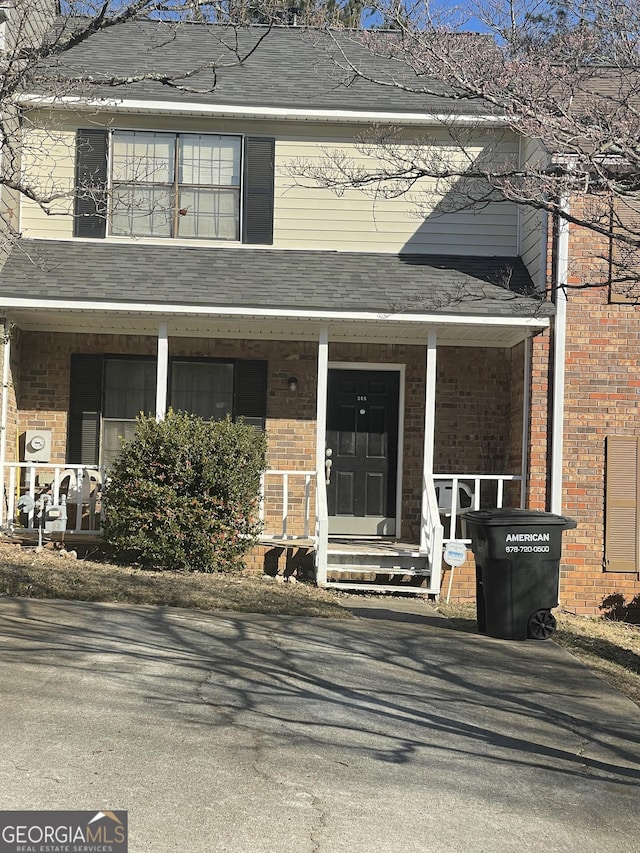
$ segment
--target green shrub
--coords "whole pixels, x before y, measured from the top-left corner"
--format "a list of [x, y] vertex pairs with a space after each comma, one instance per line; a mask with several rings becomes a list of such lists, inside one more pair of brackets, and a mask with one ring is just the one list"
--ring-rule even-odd
[[242, 565], [242, 556], [252, 547], [259, 532], [258, 511], [260, 476], [265, 467], [266, 436], [250, 426], [230, 419], [213, 423], [185, 413], [169, 412], [165, 421], [139, 416], [134, 438], [125, 443], [110, 472], [105, 494], [105, 540], [118, 558], [137, 562], [148, 568], [200, 571], [226, 570]]

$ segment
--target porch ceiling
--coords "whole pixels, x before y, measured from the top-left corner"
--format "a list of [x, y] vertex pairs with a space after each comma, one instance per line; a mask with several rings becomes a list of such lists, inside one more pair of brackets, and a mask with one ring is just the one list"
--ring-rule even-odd
[[382, 318], [360, 320], [333, 318], [283, 318], [247, 316], [192, 315], [176, 313], [152, 312], [141, 314], [136, 312], [105, 310], [105, 306], [93, 310], [42, 308], [12, 308], [6, 311], [7, 318], [21, 329], [31, 331], [104, 335], [116, 334], [157, 336], [159, 323], [167, 322], [169, 336], [178, 337], [271, 340], [318, 340], [321, 326], [328, 325], [330, 342], [339, 342], [426, 345], [428, 330], [436, 328], [438, 346], [455, 346], [511, 347], [547, 326], [548, 318], [539, 318], [528, 321], [521, 319], [515, 324], [506, 324], [504, 318], [474, 318], [475, 322], [455, 322], [463, 318], [435, 318], [421, 322]]

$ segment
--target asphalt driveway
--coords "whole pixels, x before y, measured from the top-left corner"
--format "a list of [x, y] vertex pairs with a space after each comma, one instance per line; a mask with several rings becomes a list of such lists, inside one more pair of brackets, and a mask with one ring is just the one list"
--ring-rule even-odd
[[131, 852], [332, 853], [411, 853], [533, 851], [572, 853], [635, 853], [640, 847], [640, 710], [552, 643], [508, 642], [457, 632], [425, 606], [395, 615], [371, 608], [350, 621], [204, 613], [166, 608], [0, 599], [0, 809], [128, 809]]

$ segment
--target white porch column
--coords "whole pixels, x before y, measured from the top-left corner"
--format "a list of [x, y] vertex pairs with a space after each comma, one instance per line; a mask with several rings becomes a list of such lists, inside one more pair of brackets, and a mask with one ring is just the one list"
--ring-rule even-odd
[[0, 527], [5, 527], [5, 496], [6, 488], [5, 471], [7, 443], [8, 405], [11, 349], [10, 326], [9, 322], [5, 319], [3, 331], [4, 335], [3, 348], [2, 392], [1, 401], [0, 428], [0, 476], [2, 485], [0, 491]]
[[160, 421], [164, 420], [167, 407], [168, 363], [168, 326], [166, 322], [161, 322], [158, 328], [157, 359], [156, 403], [156, 420]]
[[325, 479], [326, 424], [327, 410], [328, 370], [328, 326], [323, 326], [320, 330], [318, 349], [317, 382], [316, 427], [316, 473], [317, 491], [316, 495], [317, 537], [317, 564], [316, 581], [319, 586], [326, 585], [327, 569], [328, 531], [328, 514]]
[[[436, 380], [437, 333], [435, 329], [429, 329], [426, 357], [425, 407], [423, 461], [423, 478], [420, 537], [420, 548], [424, 553], [427, 549], [426, 532], [426, 521], [429, 516], [428, 506], [427, 483], [432, 480], [433, 470], [435, 433], [435, 402]], [[436, 570], [436, 566], [432, 566], [432, 586], [433, 584], [433, 574]]]

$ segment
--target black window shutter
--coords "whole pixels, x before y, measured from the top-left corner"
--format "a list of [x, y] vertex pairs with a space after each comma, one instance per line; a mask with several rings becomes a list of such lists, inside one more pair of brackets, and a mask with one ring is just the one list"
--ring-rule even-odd
[[268, 362], [260, 360], [238, 360], [235, 364], [234, 413], [236, 418], [243, 417], [245, 422], [264, 430], [266, 415], [268, 366]]
[[72, 354], [71, 358], [67, 461], [72, 464], [99, 465], [99, 448], [102, 393], [103, 359], [101, 355], [85, 354]]
[[105, 237], [106, 231], [107, 196], [107, 160], [108, 132], [103, 129], [78, 129], [76, 136], [76, 163], [74, 219], [74, 237]]
[[274, 199], [275, 139], [262, 137], [245, 137], [244, 144], [243, 218], [242, 242], [268, 245], [273, 244]]

